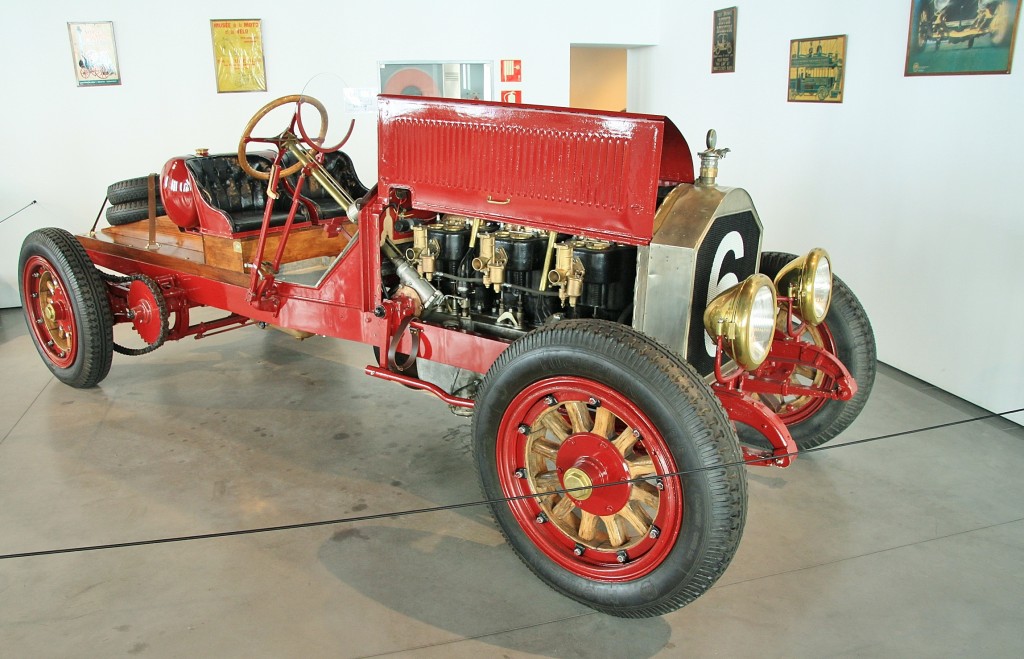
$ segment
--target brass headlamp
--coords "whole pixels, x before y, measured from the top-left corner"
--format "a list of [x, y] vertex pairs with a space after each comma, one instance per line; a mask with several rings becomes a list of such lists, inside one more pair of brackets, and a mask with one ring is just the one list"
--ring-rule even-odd
[[820, 248], [814, 248], [804, 256], [795, 259], [782, 268], [775, 278], [775, 285], [780, 294], [794, 299], [797, 312], [803, 321], [813, 326], [820, 324], [825, 318], [829, 309], [832, 291], [832, 273], [830, 259], [826, 251]]
[[705, 329], [714, 338], [722, 337], [724, 351], [744, 369], [755, 370], [768, 356], [774, 336], [777, 308], [775, 287], [770, 278], [762, 274], [754, 274], [742, 282], [717, 296], [708, 305], [704, 314]]

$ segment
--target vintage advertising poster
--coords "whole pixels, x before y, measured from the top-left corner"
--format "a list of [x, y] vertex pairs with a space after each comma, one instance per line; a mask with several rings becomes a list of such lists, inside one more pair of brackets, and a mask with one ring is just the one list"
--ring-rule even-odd
[[714, 11], [713, 30], [712, 65], [712, 73], [735, 72], [737, 7], [733, 7]]
[[117, 59], [112, 22], [68, 22], [68, 27], [76, 78], [78, 86], [119, 85], [121, 81]]
[[843, 91], [847, 35], [831, 36], [792, 40], [790, 50], [788, 101], [795, 102], [842, 103]]
[[211, 20], [211, 26], [217, 88], [218, 93], [261, 91], [266, 91], [265, 65], [262, 41], [261, 23], [260, 19], [236, 19], [234, 20]]
[[1020, 8], [1020, 0], [912, 0], [905, 71], [905, 76], [975, 74], [1010, 74], [1014, 43]]

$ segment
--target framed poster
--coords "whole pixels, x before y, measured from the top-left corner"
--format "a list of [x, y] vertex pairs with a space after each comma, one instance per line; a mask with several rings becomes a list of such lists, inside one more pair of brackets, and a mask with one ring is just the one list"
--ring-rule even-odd
[[1009, 74], [1020, 9], [1020, 0], [912, 0], [905, 71], [905, 76], [975, 74]]
[[112, 22], [67, 22], [77, 85], [81, 87], [86, 86], [119, 85], [121, 82], [117, 58]]
[[790, 48], [788, 101], [795, 102], [841, 103], [843, 99], [844, 76], [846, 64], [846, 35], [828, 36], [792, 40]]
[[380, 62], [380, 88], [382, 94], [393, 94], [481, 100], [492, 100], [491, 62], [455, 61], [453, 62]]
[[736, 33], [737, 7], [732, 7], [714, 11], [713, 28], [712, 67], [712, 73], [735, 72]]
[[210, 20], [214, 55], [216, 82], [218, 93], [266, 91], [265, 63], [262, 43], [261, 20], [257, 19]]

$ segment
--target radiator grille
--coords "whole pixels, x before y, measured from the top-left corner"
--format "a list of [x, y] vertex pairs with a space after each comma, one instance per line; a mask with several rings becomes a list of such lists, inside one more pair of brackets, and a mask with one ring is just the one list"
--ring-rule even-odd
[[[731, 273], [739, 283], [758, 271], [761, 231], [752, 212], [747, 211], [717, 218], [712, 225], [698, 249], [695, 268], [693, 295], [690, 313], [689, 334], [687, 340], [687, 360], [704, 376], [714, 370], [714, 360], [708, 353], [705, 341], [706, 334], [703, 321], [703, 315], [707, 305], [710, 290]], [[713, 272], [717, 254], [722, 265], [717, 273]], [[714, 295], [724, 291], [715, 289]]]

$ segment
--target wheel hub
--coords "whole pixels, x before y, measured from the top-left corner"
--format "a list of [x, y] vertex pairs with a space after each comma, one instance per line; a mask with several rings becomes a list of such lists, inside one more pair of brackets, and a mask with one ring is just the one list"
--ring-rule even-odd
[[592, 480], [585, 471], [577, 467], [572, 467], [563, 474], [562, 481], [566, 488], [574, 491], [569, 493], [571, 497], [577, 500], [584, 500], [590, 497], [592, 493], [591, 488], [593, 484]]
[[559, 448], [556, 458], [556, 467], [563, 489], [572, 490], [567, 493], [580, 509], [599, 516], [613, 515], [629, 503], [631, 485], [623, 481], [629, 480], [629, 468], [624, 458], [608, 440], [592, 433], [587, 432], [569, 435]]

